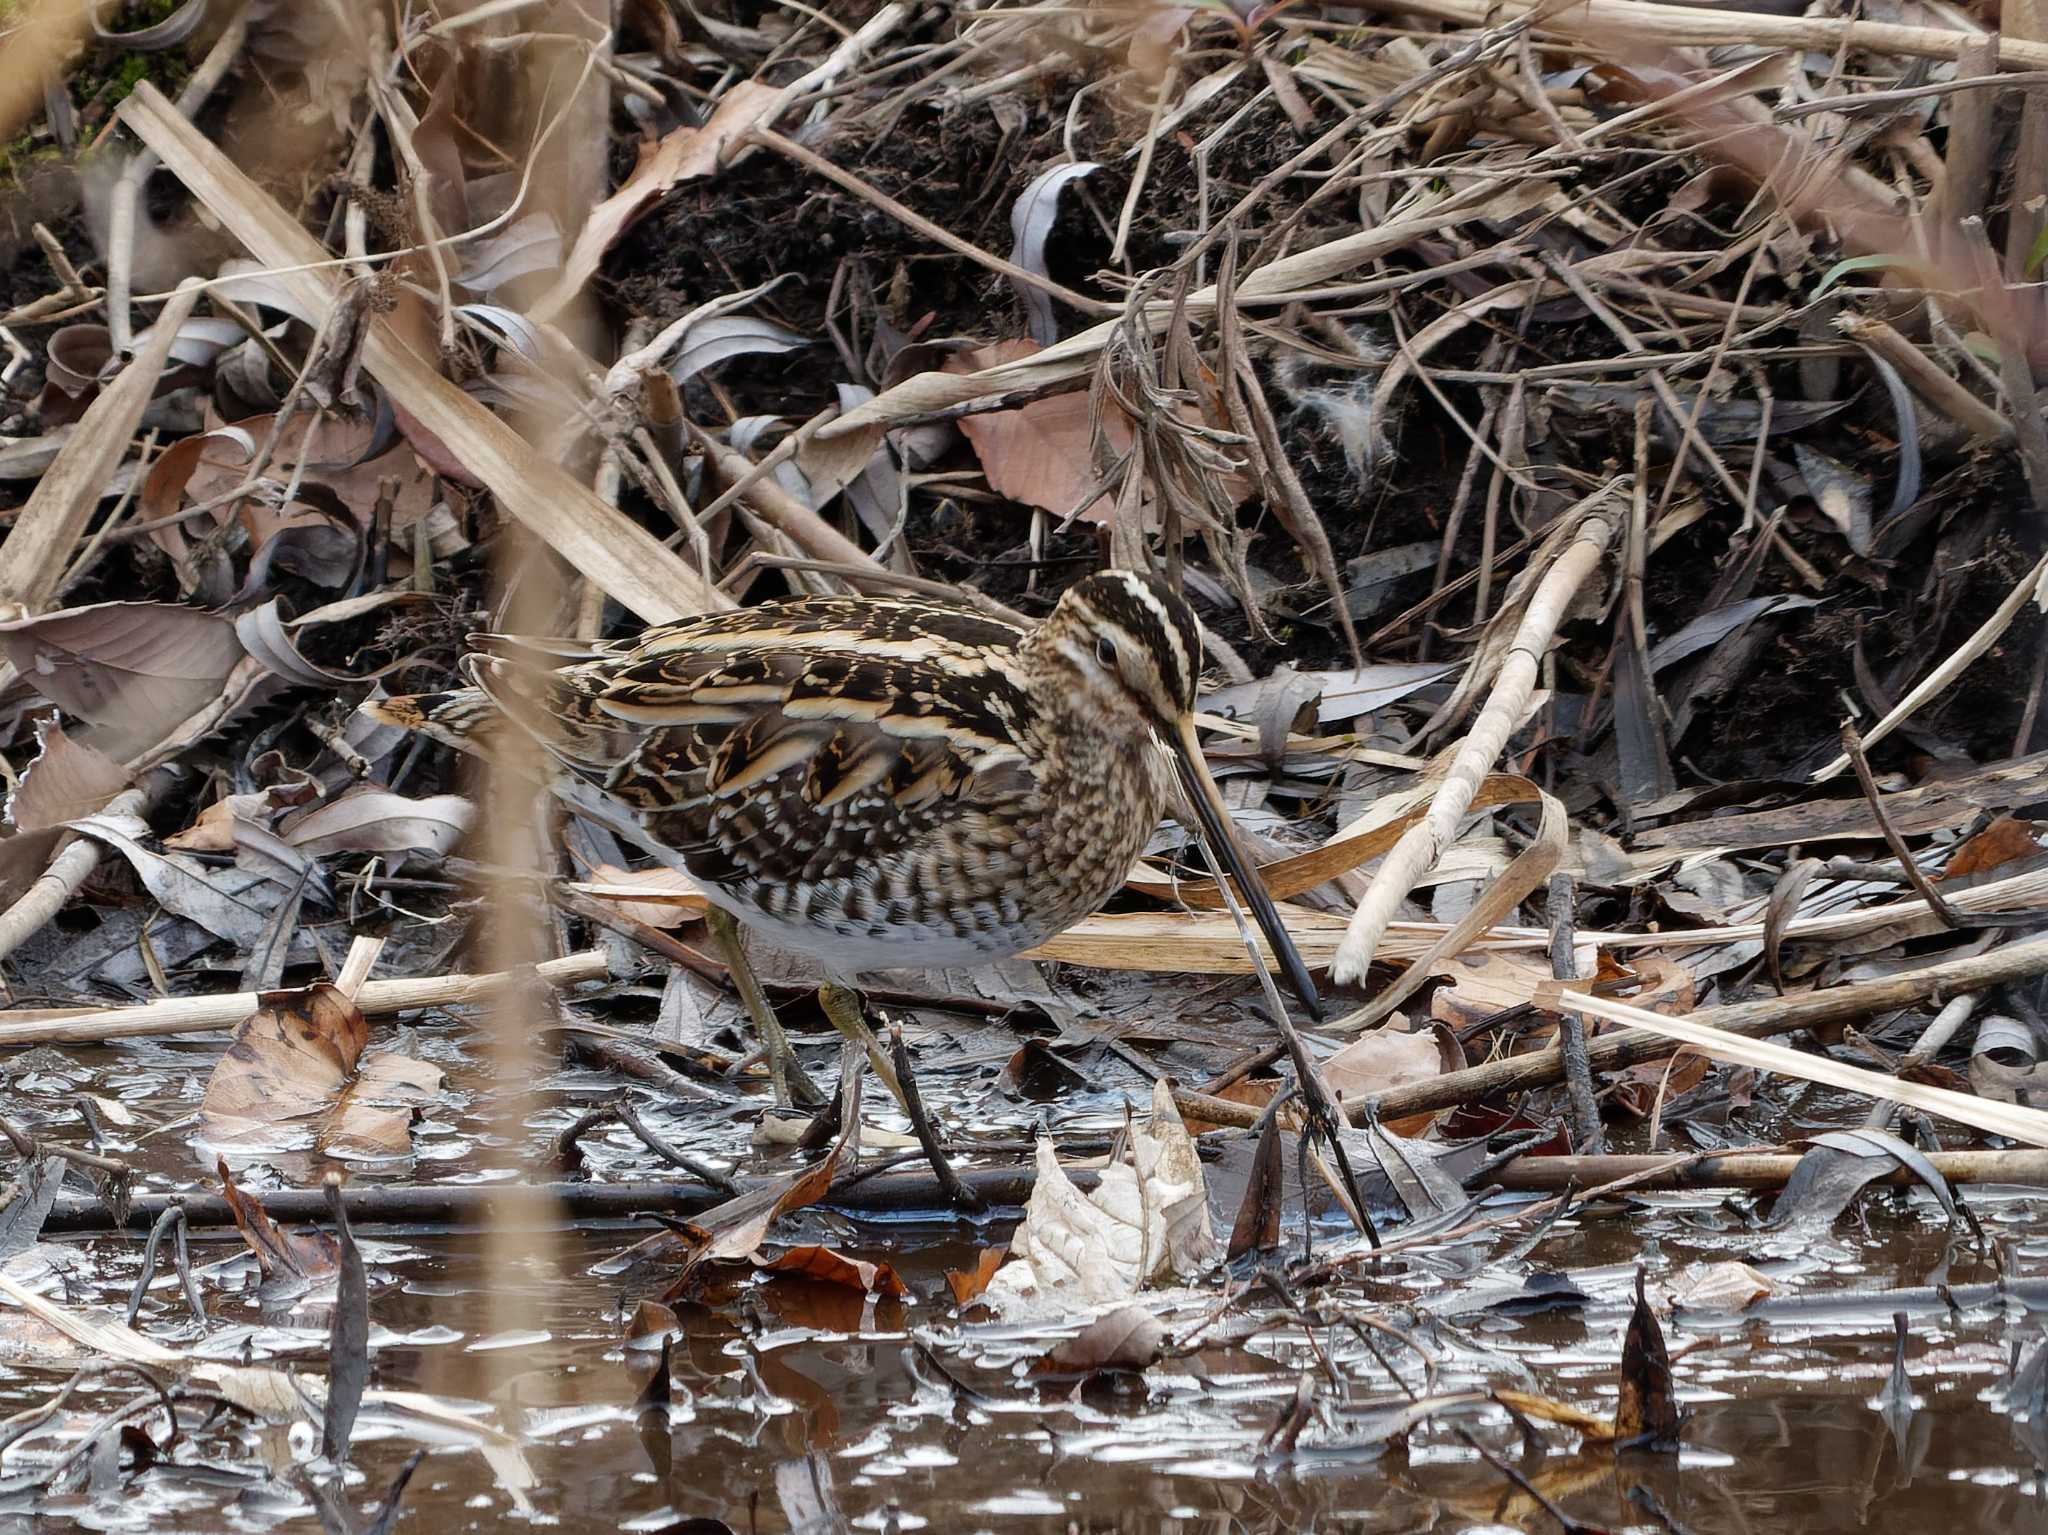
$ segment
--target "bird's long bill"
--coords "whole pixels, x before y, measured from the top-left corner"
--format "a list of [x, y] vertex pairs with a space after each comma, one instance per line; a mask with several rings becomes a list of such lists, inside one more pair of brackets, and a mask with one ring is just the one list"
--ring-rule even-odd
[[1221, 859], [1277, 959], [1287, 981], [1314, 1019], [1322, 1019], [1322, 1007], [1310, 973], [1283, 925], [1271, 897], [1237, 836], [1219, 790], [1207, 769], [1191, 716], [1182, 718], [1170, 742], [1179, 766], [1185, 795], [1192, 804], [1211, 850]]

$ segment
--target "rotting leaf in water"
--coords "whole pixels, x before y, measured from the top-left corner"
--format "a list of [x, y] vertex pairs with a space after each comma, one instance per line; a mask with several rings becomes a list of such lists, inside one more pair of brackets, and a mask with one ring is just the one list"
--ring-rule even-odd
[[352, 1000], [330, 984], [322, 983], [301, 991], [270, 994], [261, 1010], [242, 1021], [208, 1081], [201, 1105], [200, 1135], [216, 1144], [283, 1146], [309, 1141], [332, 1156], [395, 1157], [407, 1154], [413, 1111], [439, 1093], [441, 1069], [392, 1051], [364, 1058], [369, 1026]]
[[1906, 1348], [1908, 1337], [1908, 1318], [1906, 1313], [1898, 1312], [1893, 1315], [1894, 1334], [1892, 1367], [1885, 1388], [1880, 1392], [1877, 1405], [1891, 1435], [1902, 1463], [1907, 1461], [1909, 1454], [1909, 1438], [1915, 1414], [1922, 1401], [1912, 1390], [1906, 1359]]
[[978, 1253], [976, 1267], [971, 1271], [948, 1270], [945, 1276], [957, 1306], [963, 1307], [980, 1298], [1001, 1266], [1010, 1257], [1010, 1248], [1004, 1247], [982, 1248]]
[[1030, 1373], [1036, 1376], [1089, 1374], [1101, 1371], [1141, 1372], [1162, 1357], [1167, 1337], [1164, 1325], [1144, 1308], [1128, 1304], [1096, 1320], [1071, 1339], [1061, 1341], [1032, 1364]]
[[1242, 1201], [1226, 1244], [1226, 1259], [1234, 1260], [1252, 1251], [1268, 1251], [1279, 1246], [1285, 1176], [1278, 1112], [1270, 1110], [1263, 1115]]
[[1887, 1132], [1861, 1128], [1827, 1132], [1811, 1138], [1811, 1148], [1796, 1164], [1772, 1210], [1765, 1229], [1817, 1231], [1828, 1230], [1867, 1185], [1900, 1166], [1911, 1172], [1936, 1199], [1951, 1222], [1958, 1212], [1946, 1180], [1922, 1153]]
[[369, 1367], [369, 1327], [366, 1271], [348, 1219], [339, 1178], [331, 1175], [325, 1187], [334, 1222], [337, 1248], [337, 1287], [330, 1327], [327, 1395], [323, 1413], [322, 1446], [326, 1458], [338, 1465], [346, 1463], [351, 1434], [367, 1383]]
[[847, 1126], [828, 1154], [811, 1168], [749, 1191], [707, 1211], [685, 1225], [685, 1235], [696, 1244], [685, 1259], [682, 1271], [662, 1299], [669, 1302], [688, 1292], [697, 1270], [705, 1265], [726, 1262], [751, 1261], [775, 1221], [783, 1215], [817, 1202], [829, 1189], [851, 1147], [856, 1143], [860, 1128], [857, 1110], [845, 1116]]
[[23, 1167], [0, 1195], [0, 1264], [33, 1247], [40, 1238], [42, 1227], [54, 1205], [64, 1177], [65, 1163], [60, 1157], [47, 1156]]
[[673, 1345], [676, 1334], [670, 1330], [663, 1330], [659, 1335], [657, 1347], [658, 1358], [655, 1367], [635, 1400], [634, 1407], [636, 1416], [649, 1413], [666, 1413], [673, 1400]]
[[854, 1259], [821, 1244], [790, 1248], [773, 1258], [755, 1261], [755, 1271], [768, 1276], [787, 1276], [844, 1287], [865, 1293], [901, 1298], [908, 1294], [907, 1288], [890, 1264]]
[[1060, 1165], [1050, 1140], [1041, 1137], [1036, 1148], [1036, 1176], [1025, 1216], [1012, 1238], [1013, 1261], [1000, 1268], [985, 1294], [990, 1303], [1005, 1311], [1039, 1311], [1120, 1302], [1170, 1278], [1190, 1278], [1213, 1262], [1219, 1249], [1209, 1218], [1205, 1180], [1198, 1153], [1163, 1080], [1155, 1083], [1151, 1122], [1130, 1128], [1128, 1158], [1103, 1169], [1095, 1189], [1084, 1196]]
[[338, 1270], [339, 1248], [334, 1237], [319, 1231], [288, 1232], [276, 1224], [257, 1198], [239, 1189], [224, 1159], [215, 1163], [223, 1193], [239, 1231], [257, 1259], [267, 1289], [288, 1288], [299, 1292]]
[[1617, 1447], [1670, 1451], [1677, 1450], [1681, 1420], [1675, 1395], [1669, 1355], [1660, 1325], [1647, 1299], [1644, 1271], [1637, 1268], [1635, 1302], [1622, 1350], [1620, 1396], [1615, 1410], [1614, 1435]]

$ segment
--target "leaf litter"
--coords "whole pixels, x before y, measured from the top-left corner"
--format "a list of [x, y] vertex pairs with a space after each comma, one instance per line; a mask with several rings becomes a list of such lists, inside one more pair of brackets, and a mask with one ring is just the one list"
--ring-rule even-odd
[[[2, 1479], [41, 1527], [115, 1520], [487, 1529], [531, 1511], [570, 1529], [1018, 1527], [1180, 1508], [1254, 1527], [1526, 1525], [1918, 1529], [1928, 1493], [1978, 1528], [2032, 1527], [2041, 1481], [2048, 746], [2039, 126], [1997, 72], [2048, 69], [2048, 44], [2010, 15], [1995, 42], [1940, 6], [1785, 17], [1613, 0], [1571, 12], [1437, 0], [1422, 9], [626, 6], [600, 42], [508, 6], [301, 18], [280, 7], [117, 6], [47, 59], [26, 27], [0, 41], [19, 80], [0, 356], [7, 833], [0, 873]], [[869, 978], [894, 1053], [844, 1057], [841, 1091], [782, 1113], [700, 890], [587, 821], [527, 830], [532, 788], [362, 720], [362, 698], [453, 686], [469, 633], [507, 629], [573, 650], [661, 618], [795, 592], [910, 591], [1033, 616], [1105, 560], [1169, 572], [1207, 626], [1201, 742], [1333, 1007], [1287, 1041], [1260, 1006], [1236, 923], [1185, 835], [1163, 832], [1123, 897], [1016, 965]], [[808, 956], [753, 956], [812, 1076], [840, 1057], [807, 1010]], [[667, 1295], [655, 1380], [621, 1319]], [[1673, 1443], [1716, 1463], [1714, 1493], [1674, 1474]], [[904, 1094], [857, 1089], [871, 1059]]]

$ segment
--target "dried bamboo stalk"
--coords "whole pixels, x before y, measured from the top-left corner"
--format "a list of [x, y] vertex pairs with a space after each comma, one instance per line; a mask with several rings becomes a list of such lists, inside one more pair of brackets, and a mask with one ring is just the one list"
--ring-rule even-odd
[[[244, 992], [224, 995], [169, 999], [138, 1006], [105, 1009], [23, 1010], [0, 1012], [0, 1047], [82, 1042], [224, 1030], [235, 1026], [262, 1007], [266, 993]], [[478, 974], [470, 973], [364, 982], [355, 998], [365, 1016], [386, 1016], [425, 1008], [472, 1005], [486, 1002], [525, 979], [523, 970]], [[591, 950], [540, 963], [533, 972], [541, 981], [558, 988], [607, 977], [609, 960], [604, 950]]]
[[[1540, 662], [1580, 585], [1598, 567], [1617, 522], [1614, 513], [1582, 509], [1579, 524], [1536, 589], [1501, 663], [1486, 703], [1460, 745], [1425, 817], [1404, 835], [1384, 861], [1354, 913], [1330, 971], [1337, 984], [1351, 984], [1363, 976], [1400, 904], [1453, 840], [1479, 786], [1501, 754], [1536, 685]], [[1583, 507], [1611, 493], [1611, 485], [1594, 494]]]
[[1561, 1006], [1693, 1048], [1713, 1059], [1825, 1084], [1934, 1113], [1950, 1120], [2037, 1146], [2048, 1147], [2048, 1112], [1897, 1078], [1821, 1056], [1802, 1053], [1773, 1042], [1727, 1033], [1694, 1020], [1668, 1017], [1613, 1000], [1567, 990], [1558, 999]]

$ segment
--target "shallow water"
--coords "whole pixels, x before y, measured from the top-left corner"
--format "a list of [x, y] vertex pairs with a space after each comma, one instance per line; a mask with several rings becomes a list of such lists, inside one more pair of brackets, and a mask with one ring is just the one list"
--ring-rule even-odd
[[[1005, 1223], [878, 1221], [815, 1208], [777, 1226], [776, 1244], [818, 1242], [896, 1267], [912, 1292], [900, 1302], [806, 1281], [745, 1282], [710, 1304], [681, 1305], [668, 1409], [634, 1410], [659, 1356], [621, 1342], [624, 1317], [672, 1278], [672, 1266], [597, 1272], [647, 1230], [621, 1223], [552, 1234], [366, 1228], [376, 1385], [476, 1404], [523, 1441], [536, 1481], [528, 1514], [469, 1443], [433, 1444], [406, 1491], [398, 1530], [663, 1530], [692, 1515], [768, 1530], [851, 1529], [1188, 1532], [1557, 1529], [1528, 1488], [1594, 1527], [1738, 1532], [2041, 1529], [2048, 1426], [1998, 1401], [2014, 1354], [2039, 1345], [2043, 1323], [2012, 1301], [1914, 1305], [1906, 1354], [1917, 1409], [1889, 1421], [1880, 1408], [1893, 1357], [1892, 1303], [1862, 1298], [1822, 1314], [1667, 1315], [1665, 1327], [1686, 1422], [1679, 1455], [1615, 1454], [1552, 1426], [1527, 1443], [1505, 1410], [1483, 1402], [1443, 1412], [1401, 1439], [1386, 1432], [1408, 1395], [1512, 1387], [1611, 1414], [1637, 1263], [1663, 1294], [1702, 1264], [1740, 1258], [1796, 1297], [1970, 1285], [2043, 1272], [2048, 1225], [2034, 1197], [1974, 1190], [1988, 1248], [1950, 1234], [1924, 1194], [1878, 1193], [1827, 1232], [1801, 1236], [1755, 1230], [1741, 1204], [1711, 1193], [1649, 1197], [1574, 1214], [1529, 1247], [1525, 1228], [1409, 1254], [1316, 1295], [1318, 1325], [1284, 1320], [1266, 1297], [1212, 1321], [1209, 1346], [1136, 1377], [1040, 1384], [1023, 1373], [1049, 1344], [1045, 1330], [960, 1315], [943, 1277], [1007, 1235]], [[166, 1465], [108, 1468], [32, 1514], [24, 1494], [0, 1495], [0, 1531], [313, 1531], [322, 1527], [293, 1463], [311, 1457], [313, 1435], [195, 1414]], [[201, 1165], [174, 1122], [189, 1113], [217, 1045], [134, 1043], [13, 1083], [13, 1112], [56, 1140], [82, 1140], [76, 1092], [122, 1098], [138, 1117], [118, 1146], [164, 1187], [200, 1182]], [[137, 1325], [156, 1341], [218, 1357], [321, 1370], [328, 1315], [317, 1294], [286, 1313], [264, 1310], [255, 1263], [234, 1234], [213, 1232], [192, 1247], [211, 1321], [195, 1325], [172, 1277], [159, 1274]], [[418, 1051], [458, 1069], [456, 1093], [419, 1129], [416, 1180], [491, 1178], [509, 1151], [484, 1144], [460, 1030], [427, 1030]], [[118, 1317], [140, 1261], [139, 1238], [61, 1238], [59, 1300]], [[346, 1492], [363, 1524], [420, 1437], [365, 1408]], [[22, 1442], [0, 1461], [5, 1478], [32, 1472], [138, 1387], [130, 1374], [80, 1392], [63, 1432]], [[545, 1082], [524, 1155], [618, 1083], [593, 1072], [562, 1071]], [[1261, 1457], [1260, 1444], [1322, 1359], [1334, 1373], [1292, 1455]], [[677, 1142], [737, 1154], [745, 1122], [672, 1108], [652, 1116]], [[0, 1417], [44, 1402], [68, 1374], [0, 1357]], [[651, 1158], [617, 1132], [591, 1143], [596, 1177], [653, 1176]], [[307, 1159], [282, 1155], [242, 1172], [250, 1187], [309, 1181]], [[1107, 1095], [1058, 1104], [1061, 1130], [1114, 1122]], [[1217, 1283], [1171, 1307], [1169, 1329], [1188, 1333], [1223, 1294]], [[1346, 1318], [1373, 1318], [1399, 1333], [1353, 1329]], [[1527, 1481], [1519, 1487], [1460, 1432]], [[796, 1165], [766, 1153], [749, 1170]], [[1319, 1252], [1348, 1239], [1323, 1227]]]

